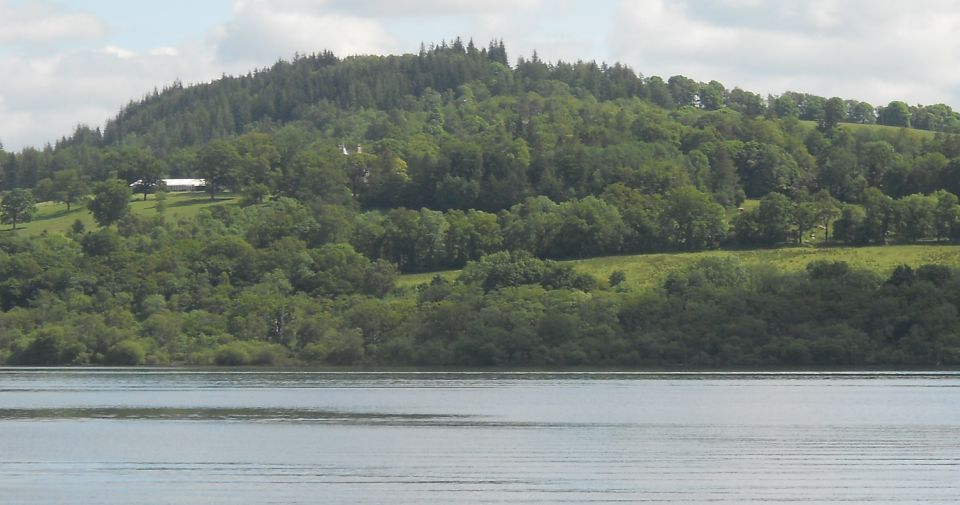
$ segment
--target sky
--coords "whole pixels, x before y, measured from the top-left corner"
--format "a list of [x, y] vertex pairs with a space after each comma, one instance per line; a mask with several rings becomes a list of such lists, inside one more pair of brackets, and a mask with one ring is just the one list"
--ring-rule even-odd
[[945, 103], [960, 110], [960, 6], [953, 0], [623, 0], [168, 0], [161, 2], [136, 2], [128, 0], [0, 0], [0, 140], [7, 151], [46, 144], [71, 133], [77, 123], [100, 127], [125, 104], [178, 80], [186, 84], [208, 81], [224, 74], [242, 74], [294, 56], [329, 49], [339, 55], [416, 53], [422, 41], [428, 44], [460, 37], [485, 45], [492, 39], [504, 39], [511, 60], [537, 52], [542, 60], [590, 60], [625, 63], [644, 76], [682, 74], [699, 81], [718, 80], [730, 89], [736, 86], [766, 95], [790, 90], [869, 101], [877, 106], [898, 99], [914, 104]]

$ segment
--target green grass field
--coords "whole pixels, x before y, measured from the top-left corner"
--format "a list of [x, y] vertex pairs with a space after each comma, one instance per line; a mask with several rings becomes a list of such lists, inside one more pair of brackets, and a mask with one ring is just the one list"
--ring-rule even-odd
[[[44, 232], [51, 233], [65, 233], [78, 218], [89, 229], [97, 227], [91, 214], [82, 204], [74, 204], [69, 212], [65, 204], [54, 202], [37, 203], [37, 212], [29, 223], [18, 223], [16, 234], [27, 236], [38, 235]], [[237, 205], [239, 201], [236, 196], [231, 195], [219, 196], [212, 202], [206, 193], [168, 193], [166, 200], [167, 207], [164, 213], [168, 220], [174, 220], [196, 216], [202, 209], [218, 205]], [[141, 194], [131, 200], [130, 206], [131, 212], [141, 215], [156, 213], [157, 202], [154, 195], [150, 195], [145, 202]], [[0, 229], [2, 233], [11, 233], [10, 226], [7, 225]]]
[[[896, 245], [877, 247], [799, 247], [742, 251], [709, 251], [690, 253], [666, 253], [604, 257], [569, 261], [579, 269], [605, 281], [614, 270], [622, 270], [626, 273], [628, 285], [641, 289], [659, 286], [670, 272], [685, 268], [706, 257], [736, 257], [748, 265], [767, 264], [786, 272], [801, 271], [810, 262], [818, 260], [845, 261], [855, 268], [869, 269], [886, 276], [896, 265], [905, 264], [913, 266], [929, 263], [960, 267], [960, 246], [926, 244], [922, 245]], [[69, 213], [62, 203], [45, 202], [38, 204], [38, 211], [31, 222], [19, 224], [16, 233], [26, 236], [48, 233], [65, 233], [78, 218], [88, 229], [96, 226], [89, 211], [82, 205], [74, 205]], [[172, 220], [196, 216], [203, 209], [218, 205], [238, 205], [239, 199], [233, 195], [219, 197], [212, 202], [205, 193], [175, 193], [167, 195], [165, 216]], [[402, 275], [397, 284], [402, 287], [411, 287], [429, 281], [437, 275], [453, 281], [459, 274], [459, 270]], [[157, 202], [152, 194], [145, 202], [140, 198], [131, 200], [131, 211], [137, 214], [146, 215], [156, 212]], [[757, 206], [757, 200], [745, 202], [744, 207], [751, 208]], [[8, 224], [0, 232], [11, 233]]]
[[[590, 274], [601, 280], [606, 280], [613, 271], [622, 270], [626, 273], [628, 285], [642, 290], [659, 286], [670, 272], [685, 268], [704, 258], [713, 257], [737, 257], [746, 265], [769, 265], [785, 272], [802, 271], [809, 262], [820, 260], [848, 262], [854, 268], [871, 270], [883, 275], [889, 274], [897, 265], [906, 264], [914, 267], [924, 264], [939, 264], [960, 268], [960, 245], [899, 245], [868, 247], [800, 247], [743, 251], [709, 251], [690, 253], [669, 253], [604, 257], [570, 261], [579, 270]], [[453, 281], [460, 271], [402, 275], [398, 282], [400, 287], [410, 287], [430, 281], [436, 274]]]
[[[744, 212], [749, 212], [754, 210], [759, 207], [760, 199], [747, 199], [741, 203], [740, 208], [744, 209]], [[730, 207], [725, 210], [725, 215], [728, 223], [732, 221], [741, 211], [736, 207]]]
[[[902, 134], [918, 135], [921, 138], [927, 138], [932, 139], [937, 133], [933, 131], [916, 129], [912, 128], [905, 128], [894, 126], [871, 124], [841, 123], [837, 126], [841, 128], [848, 129], [854, 133], [859, 130], [871, 130], [875, 133], [879, 133], [886, 137], [895, 137]], [[802, 120], [801, 123], [811, 128], [815, 128], [819, 124], [815, 121]]]

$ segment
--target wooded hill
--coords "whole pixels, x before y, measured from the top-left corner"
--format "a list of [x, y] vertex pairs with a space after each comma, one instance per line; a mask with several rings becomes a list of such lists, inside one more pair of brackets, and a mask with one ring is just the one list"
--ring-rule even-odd
[[[290, 359], [353, 364], [834, 364], [955, 363], [960, 353], [954, 333], [942, 333], [958, 317], [951, 270], [934, 266], [897, 273], [896, 286], [935, 286], [941, 311], [925, 327], [913, 312], [883, 328], [869, 326], [870, 307], [848, 306], [865, 319], [814, 318], [811, 312], [786, 313], [766, 306], [779, 300], [787, 312], [812, 289], [824, 289], [818, 308], [850, 288], [851, 304], [881, 296], [912, 296], [913, 291], [891, 292], [882, 279], [839, 264], [819, 264], [804, 275], [755, 272], [755, 267], [705, 265], [670, 278], [653, 292], [624, 290], [621, 278], [597, 279], [549, 259], [804, 243], [812, 230], [829, 242], [852, 244], [950, 242], [960, 238], [960, 136], [960, 116], [944, 105], [919, 107], [896, 101], [879, 108], [860, 101], [790, 92], [769, 97], [683, 77], [645, 77], [624, 66], [540, 61], [535, 55], [511, 65], [500, 41], [481, 48], [455, 41], [405, 55], [338, 58], [327, 52], [280, 62], [268, 69], [191, 87], [176, 84], [128, 105], [101, 131], [82, 127], [53, 146], [0, 154], [5, 222], [29, 220], [34, 199], [92, 210], [98, 230], [79, 222], [69, 231], [28, 239], [9, 234], [0, 239], [0, 361], [23, 363], [153, 362], [244, 363]], [[242, 205], [212, 206], [188, 218], [170, 219], [162, 202], [153, 214], [128, 212], [131, 184], [147, 198], [165, 176], [204, 177], [211, 199], [228, 190]], [[753, 299], [724, 330], [735, 346], [701, 344], [719, 334], [716, 325], [697, 327], [682, 317], [696, 300], [718, 317], [736, 300]], [[395, 274], [465, 267], [459, 281], [395, 292]], [[857, 344], [821, 354], [818, 330], [853, 338]], [[474, 318], [486, 305], [496, 306], [483, 321]], [[532, 311], [508, 317], [508, 304]], [[550, 321], [578, 318], [559, 329]], [[523, 327], [531, 331], [518, 349]], [[802, 333], [794, 326], [811, 318]]]

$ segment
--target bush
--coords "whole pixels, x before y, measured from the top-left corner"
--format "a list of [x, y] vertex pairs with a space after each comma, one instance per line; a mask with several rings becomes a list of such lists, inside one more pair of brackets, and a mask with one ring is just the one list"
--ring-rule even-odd
[[274, 365], [281, 361], [284, 351], [282, 347], [274, 344], [258, 343], [252, 343], [248, 347], [248, 351], [250, 355], [250, 360], [249, 364], [256, 365]]
[[127, 339], [119, 342], [113, 346], [107, 351], [106, 358], [106, 363], [114, 365], [137, 365], [145, 363], [146, 352], [142, 345], [135, 340]]
[[615, 287], [621, 284], [626, 281], [626, 273], [622, 270], [614, 270], [610, 275], [608, 281], [611, 287]]
[[214, 364], [221, 366], [239, 366], [249, 364], [251, 360], [250, 355], [244, 345], [240, 342], [234, 342], [222, 345], [217, 348], [214, 357]]
[[258, 183], [254, 183], [247, 186], [242, 189], [242, 197], [240, 203], [241, 206], [245, 207], [262, 203], [267, 196], [269, 196], [270, 190], [266, 185]]
[[342, 333], [326, 336], [322, 341], [305, 346], [300, 355], [303, 360], [314, 362], [324, 362], [336, 365], [344, 365], [355, 364], [361, 361], [364, 353], [363, 344], [363, 338], [359, 331], [350, 331]]
[[14, 364], [25, 365], [47, 365], [80, 364], [88, 361], [89, 356], [85, 345], [69, 335], [70, 329], [54, 326], [39, 329], [35, 332], [32, 340], [20, 352], [15, 354], [12, 360]]
[[531, 284], [539, 284], [547, 289], [576, 289], [588, 292], [596, 287], [596, 280], [588, 274], [579, 272], [571, 265], [550, 260], [541, 260], [524, 251], [503, 251], [482, 257], [479, 261], [468, 263], [459, 278], [460, 282], [471, 285], [479, 285], [486, 291]]
[[283, 347], [275, 344], [251, 341], [236, 341], [217, 347], [212, 360], [216, 365], [223, 366], [268, 365], [272, 365], [281, 362], [285, 354]]
[[810, 279], [836, 279], [847, 275], [851, 270], [848, 263], [843, 261], [834, 261], [818, 260], [809, 263], [806, 267]]
[[98, 231], [85, 234], [80, 242], [83, 250], [86, 255], [96, 257], [107, 256], [120, 250], [122, 246], [119, 234], [114, 229], [103, 229]]
[[327, 345], [320, 343], [312, 343], [303, 347], [303, 348], [300, 352], [300, 358], [309, 362], [319, 362], [324, 360], [328, 352]]

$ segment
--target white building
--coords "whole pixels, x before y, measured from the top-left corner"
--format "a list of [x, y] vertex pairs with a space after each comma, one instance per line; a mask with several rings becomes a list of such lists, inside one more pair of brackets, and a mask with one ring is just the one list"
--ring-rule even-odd
[[[203, 191], [205, 188], [205, 179], [163, 179], [163, 183], [165, 187], [165, 191], [172, 192], [188, 192]], [[141, 181], [139, 180], [130, 184], [130, 188], [135, 188], [140, 185]]]
[[204, 179], [164, 179], [164, 182], [167, 192], [180, 192], [203, 191], [206, 185]]

